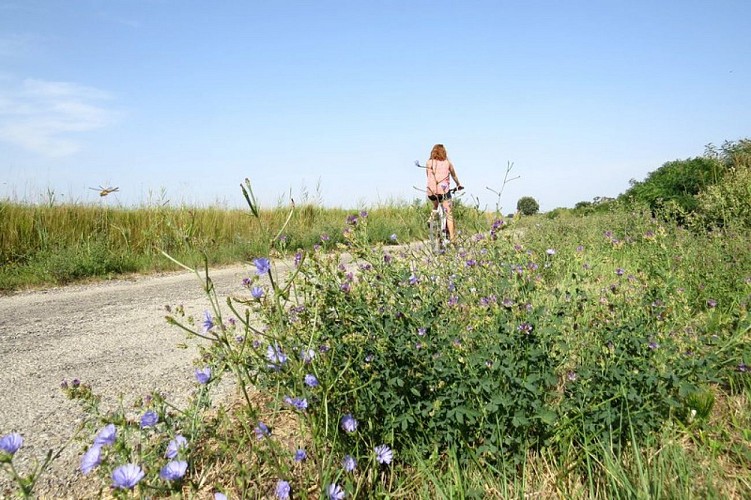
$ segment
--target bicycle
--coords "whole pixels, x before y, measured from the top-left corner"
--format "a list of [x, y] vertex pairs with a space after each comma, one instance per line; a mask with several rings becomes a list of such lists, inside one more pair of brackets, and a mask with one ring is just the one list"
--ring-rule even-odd
[[[463, 188], [458, 187], [450, 188], [447, 193], [438, 196], [438, 204], [437, 208], [432, 210], [428, 220], [429, 236], [429, 243], [431, 250], [435, 253], [441, 253], [445, 251], [450, 241], [450, 237], [448, 229], [448, 220], [445, 209], [443, 205], [443, 197], [447, 195], [452, 195]], [[427, 167], [420, 165], [419, 161], [415, 161], [416, 167], [425, 168]]]

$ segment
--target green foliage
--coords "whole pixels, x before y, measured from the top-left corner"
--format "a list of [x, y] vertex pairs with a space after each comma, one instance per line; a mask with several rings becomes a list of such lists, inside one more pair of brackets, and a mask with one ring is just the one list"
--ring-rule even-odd
[[533, 197], [525, 196], [520, 198], [517, 202], [516, 210], [520, 212], [524, 215], [533, 215], [539, 212], [539, 204]]

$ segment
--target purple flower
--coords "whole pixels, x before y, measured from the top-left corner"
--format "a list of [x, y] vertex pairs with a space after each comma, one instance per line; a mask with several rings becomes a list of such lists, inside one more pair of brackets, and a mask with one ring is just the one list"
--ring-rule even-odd
[[409, 281], [410, 285], [414, 285], [420, 282], [419, 281], [419, 280], [415, 273], [412, 273], [409, 278]]
[[23, 444], [23, 440], [22, 436], [18, 433], [14, 432], [3, 436], [0, 440], [0, 450], [10, 455], [14, 455], [17, 451]]
[[263, 257], [257, 258], [252, 261], [255, 266], [257, 275], [264, 275], [270, 272], [270, 262], [268, 258]]
[[281, 500], [285, 500], [289, 499], [290, 495], [291, 489], [289, 482], [280, 479], [277, 483], [275, 489], [275, 494], [277, 498]]
[[89, 474], [90, 472], [100, 464], [102, 459], [101, 454], [101, 446], [94, 444], [96, 445], [91, 446], [81, 458], [80, 467], [81, 472], [85, 475]]
[[205, 368], [195, 370], [195, 377], [199, 384], [204, 385], [210, 381], [211, 377], [211, 367], [203, 367]]
[[533, 328], [533, 327], [530, 323], [524, 322], [525, 323], [521, 323], [518, 327], [518, 331], [528, 334], [532, 332]]
[[302, 349], [300, 353], [300, 357], [303, 362], [307, 364], [311, 362], [315, 357], [315, 351], [312, 349]]
[[390, 464], [393, 459], [393, 452], [389, 446], [382, 444], [383, 445], [376, 446], [374, 450], [376, 455], [376, 459], [378, 463], [383, 464]]
[[304, 378], [304, 381], [307, 386], [312, 387], [317, 387], [319, 384], [319, 382], [315, 375], [311, 374], [306, 374]]
[[94, 440], [94, 445], [105, 446], [114, 444], [117, 436], [116, 428], [114, 424], [109, 424], [102, 428], [96, 436]]
[[291, 406], [292, 406], [298, 410], [303, 411], [307, 409], [308, 403], [306, 399], [297, 397], [293, 398], [287, 396], [284, 401]]
[[307, 458], [307, 454], [305, 450], [303, 449], [299, 449], [295, 451], [294, 461], [299, 462], [303, 461]]
[[504, 298], [501, 303], [504, 307], [509, 308], [511, 308], [515, 303], [512, 299], [508, 298]]
[[294, 263], [295, 267], [299, 266], [302, 260], [303, 255], [302, 254], [301, 252], [297, 252], [295, 255], [294, 259]]
[[262, 440], [262, 439], [271, 435], [271, 432], [269, 428], [263, 422], [259, 422], [257, 426], [255, 427], [254, 432], [258, 440]]
[[358, 216], [353, 214], [348, 216], [347, 215], [346, 222], [349, 225], [354, 225], [356, 224], [358, 220]]
[[583, 245], [579, 245], [576, 247], [576, 251], [578, 252], [582, 252], [584, 251], [584, 247]]
[[136, 485], [145, 475], [140, 466], [130, 463], [117, 467], [112, 473], [112, 487], [120, 489], [133, 489]]
[[205, 311], [204, 314], [204, 319], [202, 324], [203, 326], [203, 331], [206, 332], [210, 331], [214, 326], [214, 324], [212, 316], [209, 311]]
[[748, 370], [748, 366], [743, 362], [742, 362], [738, 364], [738, 371], [742, 373], [746, 373]]
[[617, 274], [615, 275], [622, 276], [625, 272], [625, 270], [621, 268], [617, 268], [615, 272]]
[[396, 242], [398, 238], [396, 233], [394, 233], [390, 235], [390, 240], [394, 242]]
[[178, 455], [180, 450], [187, 448], [188, 444], [187, 439], [181, 435], [177, 435], [176, 437], [169, 442], [165, 453], [165, 457], [171, 459], [175, 459]]
[[707, 306], [710, 308], [715, 308], [717, 305], [717, 301], [713, 299], [708, 299], [707, 302]]
[[476, 265], [477, 265], [477, 261], [474, 259], [470, 259], [466, 261], [466, 266], [468, 267], [472, 267]]
[[247, 278], [243, 278], [242, 282], [242, 286], [246, 287], [246, 288], [250, 286], [252, 284], [252, 280], [251, 279], [246, 277]]
[[265, 292], [263, 288], [259, 286], [255, 286], [250, 289], [251, 296], [255, 299], [260, 299], [264, 296]]
[[419, 336], [423, 336], [425, 335], [427, 330], [426, 329], [425, 327], [420, 327], [419, 329], [418, 327], [417, 333]]
[[367, 218], [368, 214], [369, 213], [365, 210], [361, 210], [360, 213], [360, 217], [365, 218]]
[[186, 461], [181, 461], [171, 461], [161, 468], [160, 473], [160, 477], [165, 480], [170, 481], [174, 481], [179, 480], [183, 478], [187, 470], [188, 465]]
[[649, 348], [653, 350], [655, 350], [659, 348], [660, 346], [660, 344], [654, 341], [650, 341], [648, 345]]
[[351, 286], [349, 282], [345, 282], [340, 285], [340, 290], [345, 293], [349, 293], [351, 290]]
[[159, 419], [157, 413], [153, 410], [149, 410], [143, 414], [140, 420], [140, 425], [141, 429], [155, 426]]
[[567, 374], [567, 379], [572, 382], [576, 381], [577, 379], [577, 375], [575, 372], [571, 371], [570, 370]]
[[350, 455], [346, 455], [343, 460], [342, 465], [343, 469], [347, 472], [351, 472], [355, 470], [357, 465], [356, 459]]
[[227, 496], [224, 494], [220, 492], [216, 492], [214, 495], [214, 500], [227, 500]]
[[323, 242], [327, 242], [330, 240], [330, 236], [326, 233], [324, 233], [320, 235], [320, 240]]
[[266, 356], [269, 361], [276, 367], [282, 366], [286, 363], [288, 358], [283, 352], [276, 342], [274, 345], [269, 345], [267, 348]]
[[546, 250], [546, 254], [551, 256], [556, 254], [556, 250], [552, 248], [550, 248]]
[[358, 424], [357, 420], [350, 414], [347, 414], [342, 417], [341, 422], [341, 427], [344, 431], [348, 433], [352, 433], [356, 431]]
[[458, 302], [458, 296], [454, 295], [450, 296], [447, 302], [447, 303], [449, 306], [453, 306], [457, 304]]
[[346, 496], [344, 491], [340, 486], [334, 483], [328, 485], [326, 492], [329, 500], [343, 500]]

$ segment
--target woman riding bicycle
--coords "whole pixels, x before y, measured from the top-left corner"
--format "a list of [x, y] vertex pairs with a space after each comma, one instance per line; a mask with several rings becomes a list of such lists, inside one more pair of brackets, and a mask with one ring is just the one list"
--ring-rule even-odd
[[447, 154], [444, 145], [440, 144], [436, 144], [432, 149], [429, 159], [426, 164], [427, 180], [427, 189], [428, 197], [433, 203], [433, 210], [438, 210], [438, 204], [441, 202], [446, 213], [447, 225], [450, 241], [454, 242], [455, 236], [455, 230], [452, 212], [451, 193], [451, 186], [450, 177], [454, 180], [457, 185], [458, 190], [464, 189], [458, 178], [453, 165], [447, 158]]

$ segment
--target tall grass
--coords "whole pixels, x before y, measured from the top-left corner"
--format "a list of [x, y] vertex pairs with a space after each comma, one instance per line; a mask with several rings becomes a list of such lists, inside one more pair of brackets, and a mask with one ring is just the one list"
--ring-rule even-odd
[[[317, 245], [333, 246], [343, 242], [341, 223], [348, 214], [355, 214], [360, 211], [323, 207], [310, 203], [298, 207], [282, 206], [260, 211], [258, 218], [244, 210], [213, 207], [173, 207], [156, 205], [129, 208], [76, 204], [34, 204], [0, 201], [0, 290], [11, 290], [26, 286], [64, 283], [88, 278], [112, 276], [123, 273], [159, 271], [175, 269], [174, 264], [163, 256], [162, 251], [190, 264], [196, 264], [205, 258], [214, 265], [235, 263], [271, 253], [309, 249]], [[427, 206], [418, 202], [387, 205], [370, 209], [372, 222], [369, 237], [373, 243], [391, 243], [412, 241], [426, 237]], [[476, 226], [485, 217], [476, 210], [461, 207], [457, 212], [460, 225]]]

